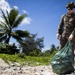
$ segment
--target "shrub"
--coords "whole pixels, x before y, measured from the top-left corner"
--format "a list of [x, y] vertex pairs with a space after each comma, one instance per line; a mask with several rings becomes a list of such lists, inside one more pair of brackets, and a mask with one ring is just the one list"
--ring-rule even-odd
[[20, 53], [17, 55], [21, 58], [24, 58], [26, 55], [24, 53]]
[[6, 43], [0, 43], [0, 53], [11, 54], [19, 53], [19, 48], [18, 50], [16, 46], [15, 43], [11, 45], [10, 45]]

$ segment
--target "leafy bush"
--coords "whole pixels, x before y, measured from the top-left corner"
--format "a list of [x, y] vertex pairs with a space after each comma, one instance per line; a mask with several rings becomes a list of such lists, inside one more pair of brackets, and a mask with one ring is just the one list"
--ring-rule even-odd
[[24, 58], [25, 56], [25, 54], [24, 53], [20, 53], [17, 55], [21, 58]]
[[40, 51], [36, 49], [37, 50], [34, 50], [28, 54], [31, 56], [39, 56], [39, 53], [42, 53]]
[[15, 44], [10, 45], [6, 43], [0, 43], [0, 53], [11, 54], [19, 53], [19, 48], [18, 50]]

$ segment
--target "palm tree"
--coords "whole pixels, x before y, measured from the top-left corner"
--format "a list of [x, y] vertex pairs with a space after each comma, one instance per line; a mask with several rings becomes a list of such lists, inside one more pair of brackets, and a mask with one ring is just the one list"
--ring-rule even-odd
[[26, 14], [19, 15], [19, 11], [14, 8], [12, 8], [9, 14], [7, 10], [6, 9], [6, 14], [2, 11], [4, 10], [1, 10], [3, 21], [0, 21], [0, 42], [10, 43], [9, 42], [11, 37], [15, 38], [18, 42], [22, 42], [22, 37], [28, 37], [29, 36], [29, 32], [26, 30], [27, 31], [19, 30], [14, 30], [14, 28], [18, 27], [20, 23], [21, 23], [24, 18], [26, 18]]

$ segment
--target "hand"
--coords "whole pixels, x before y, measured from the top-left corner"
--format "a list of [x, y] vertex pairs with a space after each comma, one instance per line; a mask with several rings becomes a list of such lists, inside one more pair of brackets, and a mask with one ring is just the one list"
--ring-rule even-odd
[[60, 39], [60, 34], [58, 33], [57, 32], [56, 37], [59, 41]]
[[73, 38], [73, 34], [71, 34], [68, 39], [70, 42]]

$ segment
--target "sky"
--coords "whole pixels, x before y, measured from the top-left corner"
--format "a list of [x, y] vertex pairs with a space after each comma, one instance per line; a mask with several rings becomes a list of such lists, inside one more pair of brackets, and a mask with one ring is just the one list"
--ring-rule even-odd
[[[17, 29], [28, 30], [30, 33], [35, 34], [37, 33], [37, 38], [45, 37], [44, 38], [44, 45], [45, 45], [44, 49], [49, 49], [53, 43], [56, 47], [57, 46], [59, 45], [59, 40], [56, 39], [56, 35], [59, 23], [60, 23], [61, 16], [66, 13], [67, 13], [66, 4], [70, 1], [71, 1], [75, 2], [75, 0], [0, 0], [0, 8], [4, 10], [4, 11], [7, 10], [10, 12], [10, 9], [14, 7], [14, 8], [18, 9], [20, 14], [26, 13], [27, 15], [27, 16], [19, 26]], [[11, 39], [10, 42], [17, 42], [13, 39]], [[1, 16], [1, 12], [0, 15]], [[75, 13], [75, 10], [74, 11]], [[0, 19], [1, 21], [1, 18]]]

